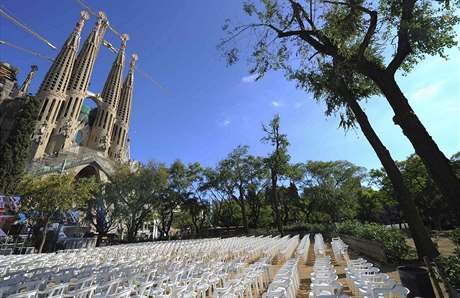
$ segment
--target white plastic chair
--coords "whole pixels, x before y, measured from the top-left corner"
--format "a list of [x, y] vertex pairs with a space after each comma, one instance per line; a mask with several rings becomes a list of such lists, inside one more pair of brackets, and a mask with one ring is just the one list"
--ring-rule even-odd
[[401, 286], [398, 285], [392, 288], [374, 288], [373, 290], [373, 294], [372, 298], [389, 297], [395, 298], [394, 297], [406, 298], [410, 291], [408, 288]]
[[313, 298], [314, 297], [331, 296], [329, 295], [336, 296], [336, 297], [341, 295], [342, 285], [341, 283], [338, 282], [331, 284], [312, 284], [311, 287], [312, 289], [309, 294], [309, 297]]

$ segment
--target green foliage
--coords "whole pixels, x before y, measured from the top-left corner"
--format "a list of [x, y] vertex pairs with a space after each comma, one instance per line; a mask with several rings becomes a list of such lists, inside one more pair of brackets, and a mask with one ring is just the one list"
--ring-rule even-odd
[[214, 225], [228, 228], [232, 226], [236, 226], [240, 225], [241, 221], [241, 210], [239, 205], [235, 201], [231, 199], [225, 200], [217, 200], [213, 201], [212, 206], [213, 211], [211, 220]]
[[309, 161], [305, 164], [300, 166], [302, 170], [302, 174], [298, 182], [300, 186], [301, 193], [297, 207], [305, 215], [305, 219], [309, 222], [317, 221], [326, 222], [333, 222], [355, 218], [359, 209], [358, 200], [358, 192], [361, 188], [361, 183], [366, 175], [365, 169], [357, 166], [347, 161], [331, 161], [327, 162], [319, 161]]
[[25, 104], [21, 112], [15, 121], [15, 124], [6, 143], [0, 147], [0, 193], [13, 194], [16, 183], [20, 180], [25, 168], [25, 164], [28, 157], [31, 144], [31, 136], [34, 130], [39, 109], [39, 102], [35, 97], [31, 97]]
[[413, 154], [403, 161], [397, 163], [403, 177], [405, 183], [412, 194], [416, 205], [425, 223], [430, 224], [436, 229], [441, 229], [441, 223], [442, 219], [448, 219], [454, 217], [450, 213], [450, 209], [447, 204], [437, 186], [429, 175], [427, 170], [422, 161], [417, 155]]
[[301, 222], [303, 223], [296, 223], [289, 225], [285, 227], [285, 231], [288, 232], [292, 231], [293, 232], [304, 231], [307, 233], [314, 234], [318, 233], [325, 234], [333, 230], [333, 225], [326, 223], [305, 223]]
[[340, 223], [336, 223], [335, 228], [335, 232], [342, 234], [378, 242], [385, 253], [389, 262], [398, 262], [407, 258], [410, 254], [410, 248], [406, 242], [405, 236], [402, 231], [385, 227], [385, 226], [374, 223], [368, 224], [361, 224], [351, 221], [347, 221]]
[[[352, 105], [355, 101], [368, 98], [379, 93], [385, 95], [395, 113], [394, 120], [402, 129], [426, 165], [430, 165], [430, 171], [454, 210], [458, 214], [458, 180], [453, 174], [443, 155], [432, 140], [417, 117], [409, 116], [414, 114], [394, 77], [397, 70], [407, 73], [426, 55], [437, 55], [446, 59], [445, 49], [457, 46], [456, 27], [460, 22], [458, 15], [460, 1], [447, 4], [429, 0], [375, 1], [326, 1], [260, 0], [262, 1], [245, 1], [244, 10], [253, 20], [247, 25], [223, 27], [227, 34], [218, 46], [227, 58], [229, 65], [238, 61], [238, 55], [249, 51], [238, 51], [238, 42], [240, 48], [253, 48], [248, 59], [251, 66], [249, 73], [262, 77], [271, 70], [282, 70], [288, 80], [295, 80], [298, 87], [313, 93], [317, 100], [325, 100], [327, 106], [326, 115], [340, 113], [341, 120], [339, 125], [347, 129], [354, 128], [356, 105], [352, 110]], [[426, 147], [430, 147], [430, 154], [424, 154]]]
[[17, 193], [22, 197], [20, 207], [28, 220], [30, 225], [37, 231], [42, 227], [44, 232], [41, 243], [39, 247], [39, 252], [43, 252], [42, 251], [46, 238], [47, 227], [52, 219], [58, 221], [63, 220], [64, 212], [77, 209], [85, 204], [85, 200], [92, 198], [97, 186], [97, 184], [94, 179], [85, 179], [75, 180], [75, 175], [71, 174], [65, 175], [53, 175], [41, 177], [24, 176], [20, 182], [17, 189]]
[[270, 170], [277, 175], [281, 175], [286, 174], [289, 170], [289, 165], [290, 155], [288, 154], [288, 150], [289, 142], [287, 138], [287, 135], [280, 132], [280, 117], [277, 113], [270, 122], [268, 126], [262, 125], [262, 129], [267, 134], [261, 140], [263, 143], [268, 144], [274, 147], [274, 151], [265, 159], [265, 163]]
[[111, 177], [111, 182], [105, 187], [106, 195], [117, 201], [122, 218], [128, 230], [128, 241], [133, 242], [137, 232], [145, 221], [150, 218], [155, 207], [159, 205], [161, 196], [164, 192], [168, 182], [168, 170], [162, 163], [150, 162], [146, 165], [141, 167], [136, 171], [132, 171], [128, 166], [120, 165]]
[[460, 256], [458, 253], [457, 255], [449, 256], [441, 256], [437, 259], [441, 268], [441, 269], [445, 276], [448, 280], [451, 285], [459, 291], [460, 289]]
[[80, 208], [87, 222], [92, 225], [98, 234], [98, 245], [103, 236], [107, 235], [115, 227], [115, 223], [121, 219], [121, 211], [119, 202], [115, 197], [105, 192], [105, 187], [109, 182], [105, 183], [96, 183], [94, 190], [94, 197], [87, 200], [84, 205]]
[[449, 238], [453, 243], [456, 247], [454, 251], [455, 255], [447, 256], [441, 256], [437, 258], [442, 271], [449, 282], [458, 291], [460, 291], [460, 227], [457, 227], [449, 234]]
[[39, 177], [25, 176], [21, 181], [18, 187], [18, 194], [22, 196], [21, 203], [21, 210], [26, 213], [32, 218], [36, 215], [45, 219], [62, 216], [63, 212], [75, 209], [85, 204], [85, 200], [93, 197], [93, 194], [97, 186], [94, 179], [81, 179], [75, 182], [75, 175], [71, 174], [64, 175], [52, 175], [44, 177]]
[[380, 198], [379, 192], [369, 188], [370, 189], [359, 189], [356, 194], [357, 196], [359, 207], [358, 212], [357, 219], [362, 222], [378, 222], [384, 211], [382, 202]]
[[290, 167], [289, 164], [290, 156], [288, 153], [288, 149], [289, 143], [286, 134], [282, 134], [280, 131], [280, 117], [277, 113], [270, 122], [268, 126], [262, 125], [262, 128], [266, 135], [260, 140], [266, 144], [270, 144], [273, 148], [273, 152], [270, 153], [268, 157], [264, 159], [266, 166], [270, 171], [271, 191], [271, 200], [273, 203], [273, 207], [275, 214], [275, 220], [279, 233], [282, 233], [283, 229], [283, 224], [280, 212], [280, 201], [278, 187], [278, 181], [283, 175], [287, 175]]
[[449, 237], [456, 246], [460, 247], [460, 227], [457, 227], [450, 233]]

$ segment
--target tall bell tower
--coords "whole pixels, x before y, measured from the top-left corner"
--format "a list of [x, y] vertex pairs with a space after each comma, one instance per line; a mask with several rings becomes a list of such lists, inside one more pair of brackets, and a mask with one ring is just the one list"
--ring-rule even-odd
[[113, 64], [104, 86], [101, 97], [102, 97], [102, 103], [98, 108], [96, 116], [87, 145], [89, 148], [107, 153], [107, 152], [111, 145], [111, 138], [121, 94], [124, 64], [125, 60], [124, 55], [125, 53], [126, 43], [129, 39], [129, 35], [125, 34], [122, 37], [122, 41], [120, 49]]
[[123, 162], [127, 161], [126, 158], [127, 135], [129, 130], [129, 125], [131, 113], [134, 81], [134, 71], [135, 63], [138, 59], [138, 55], [134, 54], [132, 56], [132, 60], [130, 63], [130, 68], [127, 76], [125, 80], [122, 88], [120, 102], [118, 106], [117, 112], [117, 116], [116, 121], [114, 125], [113, 130], [111, 137], [111, 145], [108, 151], [109, 157], [113, 159], [119, 160]]
[[88, 19], [89, 15], [85, 12], [81, 12], [81, 17], [74, 30], [64, 44], [60, 52], [45, 76], [37, 94], [37, 99], [41, 101], [41, 106], [39, 114], [38, 123], [33, 137], [36, 142], [32, 147], [32, 158], [38, 158], [43, 157], [46, 153], [51, 155], [53, 148], [47, 147], [50, 136], [56, 132], [57, 124], [58, 111], [63, 108], [66, 97], [66, 93], [69, 82], [75, 61], [76, 55], [79, 47], [82, 29], [84, 25], [84, 21]]
[[62, 149], [67, 149], [73, 145], [78, 126], [78, 119], [82, 105], [87, 93], [88, 87], [93, 70], [94, 65], [105, 31], [102, 27], [107, 25], [106, 15], [102, 12], [99, 12], [98, 20], [89, 35], [76, 59], [74, 67], [68, 84], [67, 91], [66, 100], [61, 106], [57, 119], [56, 129], [51, 136], [48, 146], [50, 152], [56, 152]]

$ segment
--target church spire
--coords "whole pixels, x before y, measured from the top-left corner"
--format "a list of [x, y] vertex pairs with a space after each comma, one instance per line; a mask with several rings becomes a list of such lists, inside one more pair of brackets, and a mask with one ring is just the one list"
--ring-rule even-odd
[[130, 63], [130, 69], [122, 87], [120, 102], [117, 111], [117, 117], [114, 126], [111, 138], [111, 145], [108, 153], [111, 158], [120, 159], [125, 162], [125, 152], [127, 144], [126, 145], [129, 128], [129, 124], [131, 112], [133, 91], [135, 62], [138, 60], [138, 55], [134, 54], [132, 56], [132, 60]]
[[89, 19], [89, 15], [83, 11], [81, 13], [81, 17], [74, 30], [64, 44], [57, 57], [48, 71], [39, 89], [38, 94], [49, 91], [58, 92], [65, 92], [67, 87], [73, 66], [75, 61], [75, 57], [79, 47], [82, 28], [85, 20]]
[[67, 98], [61, 108], [57, 119], [58, 123], [57, 128], [51, 137], [49, 146], [53, 147], [53, 152], [58, 151], [61, 149], [66, 149], [72, 145], [78, 128], [78, 118], [83, 102], [85, 98], [100, 44], [99, 39], [104, 37], [100, 35], [100, 28], [106, 20], [105, 12], [99, 12], [98, 19], [89, 35], [85, 41], [76, 59], [67, 89]]
[[18, 96], [23, 96], [28, 94], [29, 89], [31, 81], [34, 76], [36, 70], [37, 72], [38, 68], [36, 65], [32, 65], [31, 67], [31, 71], [29, 73], [26, 79], [19, 89], [18, 92]]
[[75, 28], [64, 44], [55, 60], [45, 76], [37, 94], [37, 99], [41, 101], [41, 108], [39, 114], [39, 120], [37, 126], [35, 139], [41, 141], [32, 149], [34, 152], [34, 158], [38, 158], [43, 156], [45, 152], [49, 154], [52, 153], [53, 148], [47, 148], [50, 133], [53, 133], [56, 127], [56, 120], [58, 115], [58, 111], [61, 109], [66, 98], [66, 91], [74, 64], [77, 51], [79, 47], [81, 33], [84, 23], [90, 16], [83, 10], [80, 15], [80, 19]]
[[120, 99], [123, 75], [125, 49], [126, 47], [126, 43], [129, 39], [129, 35], [125, 34], [122, 37], [122, 44], [110, 71], [106, 81], [101, 95], [102, 99], [102, 104], [99, 106], [88, 143], [88, 146], [93, 149], [97, 149], [105, 151], [110, 148], [110, 142], [118, 106]]

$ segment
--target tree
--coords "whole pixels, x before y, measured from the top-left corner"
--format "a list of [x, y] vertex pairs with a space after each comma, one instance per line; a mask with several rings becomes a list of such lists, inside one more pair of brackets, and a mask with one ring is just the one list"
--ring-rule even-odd
[[210, 210], [210, 206], [208, 202], [197, 197], [193, 197], [188, 199], [184, 202], [182, 206], [188, 213], [191, 218], [191, 221], [194, 227], [196, 236], [200, 236], [200, 231], [203, 227], [203, 225], [207, 222], [208, 216]]
[[127, 165], [120, 165], [112, 176], [111, 183], [107, 185], [105, 194], [118, 202], [122, 218], [127, 228], [127, 238], [129, 242], [133, 242], [138, 231], [146, 219], [150, 217], [155, 209], [159, 204], [160, 199], [160, 195], [164, 190], [167, 185], [168, 171], [166, 167], [161, 163], [154, 162], [150, 161], [147, 165], [140, 167], [137, 171], [132, 171]]
[[[370, 180], [369, 178], [370, 185], [374, 188], [378, 189], [378, 198], [382, 203], [384, 211], [382, 217], [382, 222], [387, 224], [391, 224], [398, 223], [402, 230], [402, 223], [408, 221], [403, 218], [401, 207], [399, 202], [402, 198], [397, 195], [398, 191], [394, 190], [396, 189], [384, 168], [380, 169], [370, 169], [369, 174]], [[408, 193], [409, 191], [403, 182], [405, 188]], [[402, 181], [402, 173], [400, 178]], [[410, 193], [410, 197], [412, 201], [412, 197]]]
[[174, 214], [179, 210], [177, 209], [192, 197], [191, 187], [195, 179], [196, 179], [197, 171], [194, 167], [200, 168], [198, 164], [196, 165], [192, 164], [189, 169], [179, 160], [175, 160], [169, 169], [168, 184], [163, 193], [159, 202], [159, 207], [157, 208], [157, 212], [160, 217], [160, 225], [159, 230], [161, 234], [161, 237], [169, 237], [169, 233], [174, 219]]
[[378, 223], [382, 221], [380, 219], [383, 214], [383, 205], [381, 199], [380, 201], [379, 192], [370, 188], [362, 188], [357, 191], [357, 198], [359, 207], [358, 211], [357, 218], [360, 222], [376, 222]]
[[231, 226], [238, 226], [241, 221], [241, 212], [239, 204], [235, 200], [229, 199], [225, 200], [216, 200], [212, 202], [212, 211], [213, 209], [212, 217], [212, 221], [215, 226], [222, 226], [226, 227], [228, 233]]
[[107, 235], [115, 226], [115, 224], [121, 217], [120, 207], [118, 201], [115, 197], [111, 195], [107, 195], [105, 191], [104, 192], [105, 185], [101, 184], [95, 192], [94, 197], [86, 201], [86, 203], [82, 209], [85, 215], [85, 219], [88, 223], [92, 225], [98, 234], [96, 246], [99, 246], [101, 242], [103, 237]]
[[248, 208], [249, 227], [256, 229], [264, 224], [266, 219], [265, 210], [266, 201], [265, 198], [265, 192], [269, 175], [267, 169], [264, 165], [264, 159], [261, 157], [257, 157], [249, 155], [244, 162], [246, 182], [246, 186], [245, 197]]
[[39, 101], [37, 101], [35, 97], [30, 97], [25, 103], [19, 115], [15, 121], [15, 124], [6, 143], [0, 147], [0, 193], [12, 194], [15, 188], [15, 184], [20, 180], [25, 168], [25, 163], [29, 156], [29, 151], [31, 144], [31, 137], [35, 127], [39, 110]]
[[[283, 69], [288, 79], [294, 79], [302, 85], [307, 81], [307, 76], [310, 71], [320, 71], [325, 58], [328, 62], [334, 62], [336, 68], [362, 76], [371, 85], [375, 85], [386, 98], [395, 113], [394, 122], [401, 127], [404, 134], [409, 140], [427, 168], [432, 178], [438, 185], [457, 218], [460, 218], [460, 180], [456, 177], [448, 160], [440, 150], [414, 112], [405, 96], [400, 89], [394, 77], [397, 70], [408, 72], [427, 54], [445, 57], [444, 50], [457, 45], [454, 26], [459, 23], [459, 17], [455, 15], [455, 10], [459, 5], [458, 0], [450, 6], [448, 1], [406, 0], [396, 1], [308, 1], [303, 5], [292, 0], [286, 1], [264, 0], [259, 8], [254, 2], [245, 2], [244, 9], [247, 14], [258, 18], [258, 23], [233, 27], [229, 21], [223, 28], [230, 34], [230, 38], [224, 39], [220, 45], [227, 57], [229, 64], [235, 63], [239, 57], [238, 49], [231, 43], [237, 35], [240, 41], [243, 31], [252, 32], [257, 37], [250, 60], [253, 64], [250, 72], [261, 77], [271, 69]], [[394, 51], [390, 60], [380, 54], [385, 51]], [[395, 46], [392, 41], [398, 41]]]
[[211, 168], [206, 168], [204, 172], [206, 179], [206, 183], [202, 186], [207, 192], [211, 201], [211, 207], [212, 211], [211, 216], [211, 223], [215, 226], [225, 226], [229, 230], [230, 226], [238, 226], [242, 221], [241, 214], [242, 216], [240, 205], [233, 198], [233, 184], [229, 183], [230, 179], [230, 173], [218, 165], [215, 169]]
[[[362, 76], [340, 68], [334, 63], [320, 63], [322, 72], [310, 72], [308, 76], [309, 86], [317, 99], [324, 99], [327, 105], [326, 115], [329, 115], [337, 111], [343, 106], [345, 109], [345, 117], [342, 113], [340, 125], [346, 129], [353, 128], [357, 121], [363, 133], [376, 153], [389, 177], [394, 190], [393, 195], [400, 203], [392, 206], [397, 206], [404, 211], [404, 217], [409, 225], [419, 256], [436, 256], [438, 253], [434, 245], [424, 227], [421, 219], [416, 209], [410, 192], [404, 181], [401, 173], [392, 157], [373, 129], [366, 115], [358, 103], [358, 98], [366, 98], [377, 92], [372, 84], [368, 84]], [[399, 211], [397, 212], [398, 218], [400, 217]]]
[[204, 170], [199, 163], [189, 163], [184, 173], [188, 182], [183, 186], [185, 187], [184, 192], [188, 193], [188, 198], [185, 199], [182, 205], [183, 209], [188, 212], [196, 234], [198, 236], [200, 235], [200, 231], [207, 221], [210, 210], [210, 205], [206, 198], [207, 191]]
[[279, 187], [278, 194], [280, 206], [279, 211], [280, 209], [280, 215], [283, 226], [285, 226], [295, 221], [297, 217], [295, 212], [297, 208], [296, 207], [297, 203], [300, 199], [296, 185], [291, 181], [289, 186], [283, 186]]
[[429, 176], [427, 171], [421, 160], [417, 155], [413, 154], [404, 161], [398, 163], [398, 167], [400, 168], [403, 178], [414, 198], [415, 205], [417, 206], [419, 212], [422, 216], [425, 223], [433, 226], [433, 228], [440, 230], [441, 228], [441, 221], [444, 220], [452, 221], [453, 217], [447, 204], [442, 198], [440, 191]]
[[35, 231], [43, 229], [43, 233], [41, 239], [38, 249], [41, 254], [45, 243], [48, 227], [52, 219], [60, 221], [66, 211], [73, 210], [85, 203], [84, 200], [92, 197], [95, 190], [95, 183], [94, 179], [85, 179], [75, 180], [74, 174], [68, 174], [64, 175], [53, 175], [42, 177], [25, 176], [21, 181], [17, 189], [22, 198], [21, 201], [21, 208], [29, 220], [35, 222]]
[[281, 176], [287, 173], [288, 170], [290, 157], [287, 150], [289, 143], [286, 134], [280, 133], [280, 119], [279, 115], [275, 115], [273, 119], [270, 121], [269, 126], [262, 125], [262, 129], [267, 134], [260, 140], [264, 143], [269, 144], [274, 147], [274, 150], [265, 160], [266, 167], [270, 170], [271, 192], [272, 201], [274, 207], [276, 224], [279, 232], [283, 234], [283, 226], [280, 209], [281, 208], [278, 190], [278, 181]]
[[242, 146], [240, 145], [232, 151], [225, 159], [219, 162], [218, 169], [222, 174], [220, 177], [227, 180], [225, 183], [227, 186], [228, 195], [234, 199], [239, 204], [241, 211], [241, 215], [243, 223], [244, 232], [245, 234], [249, 233], [248, 221], [247, 218], [245, 194], [245, 188], [247, 181], [247, 168], [245, 165], [248, 158], [249, 145]]
[[356, 217], [357, 207], [357, 192], [361, 187], [362, 181], [366, 175], [364, 168], [356, 166], [348, 161], [331, 161], [327, 162], [319, 161], [308, 161], [304, 166], [304, 176], [302, 180], [304, 194], [301, 199], [307, 199], [307, 203], [302, 204], [300, 206], [309, 204], [311, 211], [315, 211], [328, 216], [322, 219], [336, 222]]

